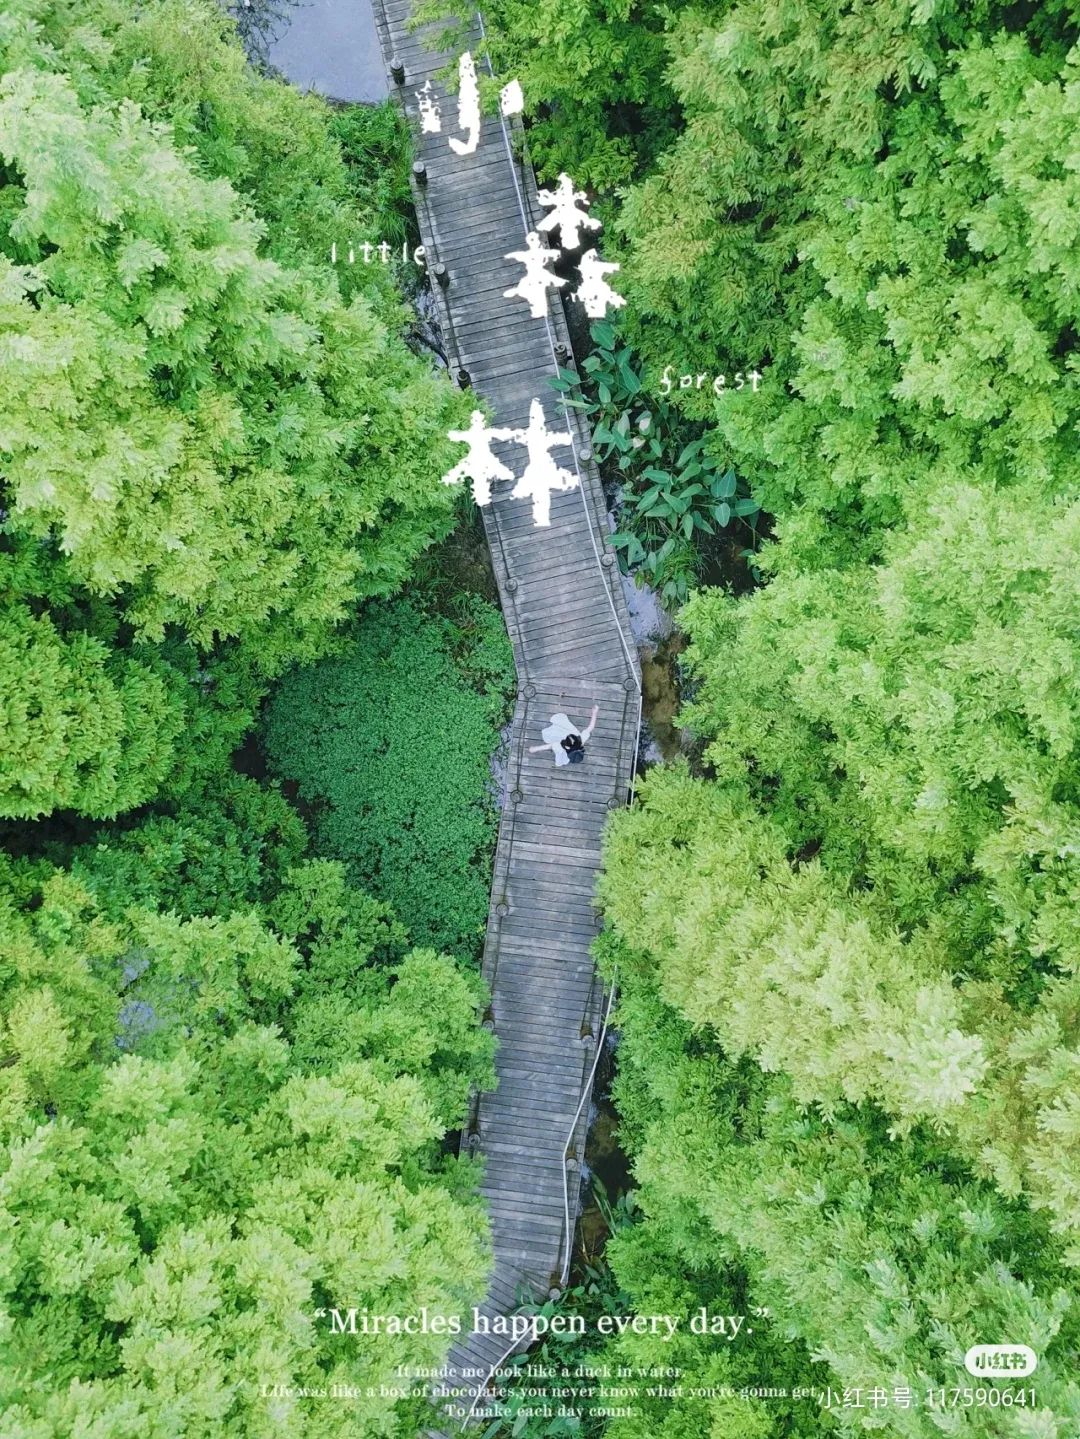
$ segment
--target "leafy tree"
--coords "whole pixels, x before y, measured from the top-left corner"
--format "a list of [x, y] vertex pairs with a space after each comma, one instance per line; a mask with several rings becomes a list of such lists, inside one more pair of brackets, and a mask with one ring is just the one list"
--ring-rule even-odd
[[[614, 829], [603, 892], [615, 925], [659, 962], [665, 996], [690, 1018], [713, 1028], [729, 1053], [754, 1055], [764, 1068], [790, 1074], [796, 1098], [831, 1115], [844, 1102], [881, 1104], [893, 1119], [893, 1134], [907, 1134], [920, 1120], [930, 1123], [1009, 1196], [1022, 1189], [1053, 1214], [1053, 1227], [1076, 1242], [1076, 1213], [1068, 1198], [1075, 1185], [1075, 1159], [1067, 1139], [1077, 1098], [1066, 1055], [1076, 999], [1073, 969], [1047, 979], [1035, 1004], [1010, 1005], [1000, 976], [956, 975], [965, 934], [973, 923], [994, 917], [976, 876], [964, 876], [972, 904], [935, 907], [912, 922], [888, 914], [883, 878], [869, 897], [836, 882], [817, 859], [788, 860], [782, 830], [721, 789], [694, 783], [676, 774], [648, 786], [646, 808]], [[997, 934], [993, 945], [1012, 968], [1022, 960]], [[644, 865], [665, 875], [645, 890], [638, 879]], [[677, 868], [664, 860], [672, 844], [682, 853]]]
[[[739, 1439], [819, 1435], [818, 1404], [804, 1399], [784, 1403], [784, 1393], [811, 1378], [802, 1348], [766, 1338], [758, 1321], [755, 1343], [734, 1344], [719, 1336], [694, 1333], [689, 1323], [707, 1303], [711, 1314], [743, 1314], [746, 1306], [745, 1277], [736, 1271], [686, 1254], [667, 1226], [636, 1215], [632, 1195], [629, 1203], [613, 1208], [600, 1199], [613, 1228], [599, 1264], [583, 1264], [559, 1298], [538, 1308], [543, 1317], [572, 1313], [584, 1323], [584, 1333], [549, 1333], [532, 1353], [507, 1360], [506, 1367], [521, 1366], [504, 1381], [500, 1411], [483, 1432], [485, 1439], [596, 1439], [603, 1434], [622, 1439], [701, 1439], [702, 1435]], [[634, 1314], [670, 1316], [679, 1322], [674, 1334], [662, 1326], [657, 1334], [626, 1334], [605, 1339], [597, 1322], [624, 1321]], [[748, 1392], [762, 1383], [775, 1392], [767, 1401]], [[547, 1386], [536, 1370], [550, 1373], [551, 1398], [536, 1395]]]
[[49, 867], [14, 866], [6, 857], [0, 857], [0, 951], [3, 955], [0, 989], [0, 1118], [5, 1133], [11, 1133], [29, 1110], [47, 1112], [67, 1097], [81, 1094], [89, 1062], [107, 1058], [117, 1032], [119, 1009], [118, 984], [110, 982], [109, 965], [117, 966], [121, 943], [117, 930], [98, 912], [89, 893], [73, 878]]
[[341, 1062], [359, 1056], [390, 1076], [406, 1072], [416, 1077], [443, 1130], [457, 1128], [466, 1111], [470, 1088], [493, 1088], [490, 1035], [477, 1023], [487, 995], [478, 975], [431, 949], [405, 949], [405, 931], [389, 907], [346, 885], [341, 864], [323, 860], [294, 867], [267, 910], [268, 920], [305, 958], [297, 977], [291, 1013], [278, 1021], [292, 1041], [298, 1062], [313, 1073], [330, 1073]]
[[[169, 778], [175, 791], [224, 756], [246, 726], [267, 679], [292, 662], [324, 652], [333, 629], [361, 599], [400, 587], [416, 555], [451, 526], [452, 497], [437, 480], [449, 450], [444, 434], [465, 403], [392, 334], [402, 317], [380, 276], [344, 301], [328, 263], [326, 233], [347, 216], [351, 182], [322, 106], [249, 73], [215, 6], [160, 0], [136, 10], [104, 0], [77, 10], [48, 0], [16, 0], [0, 38], [0, 258], [0, 351], [4, 646], [8, 664], [54, 676], [60, 700], [4, 716], [32, 762], [3, 786], [4, 813], [25, 818], [67, 807], [98, 818], [142, 803]], [[286, 160], [267, 165], [272, 142], [291, 126], [297, 131]], [[88, 716], [69, 752], [72, 708]]]
[[[134, 25], [127, 6], [97, 1], [113, 47], [103, 74], [111, 95], [135, 99], [150, 118], [168, 123], [179, 145], [193, 149], [205, 174], [226, 179], [265, 225], [265, 253], [292, 270], [310, 267], [319, 283], [325, 282], [332, 240], [399, 235], [402, 212], [411, 209], [408, 181], [410, 143], [406, 126], [392, 105], [330, 108], [318, 97], [254, 73], [232, 38], [233, 23], [214, 5], [183, 6], [161, 0], [142, 9]], [[340, 266], [335, 274], [344, 300], [359, 292], [392, 325], [401, 318], [401, 303], [382, 266]], [[252, 6], [235, 21], [255, 19]]]
[[[91, 1421], [102, 1433], [269, 1434], [415, 1433], [418, 1404], [397, 1406], [392, 1390], [397, 1365], [437, 1365], [446, 1351], [445, 1335], [363, 1337], [331, 1332], [327, 1307], [460, 1314], [483, 1286], [484, 1228], [470, 1165], [445, 1160], [438, 1147], [445, 1128], [460, 1122], [470, 1084], [491, 1082], [491, 1039], [475, 1022], [483, 987], [444, 956], [421, 952], [371, 964], [400, 949], [400, 932], [382, 907], [346, 887], [339, 866], [322, 862], [297, 868], [270, 911], [185, 919], [132, 906], [117, 923], [102, 918], [90, 889], [41, 863], [8, 865], [0, 929], [5, 954], [0, 1112], [7, 1148], [0, 1162], [6, 1324], [0, 1390], [12, 1432], [62, 1436]], [[352, 1025], [320, 1046], [311, 1012], [336, 992], [353, 997]], [[360, 1387], [353, 1403], [274, 1393], [273, 1385], [327, 1390], [336, 1382]]]
[[91, 840], [76, 846], [54, 844], [41, 847], [54, 863], [65, 865], [94, 892], [99, 906], [113, 918], [120, 920], [132, 905], [166, 910], [187, 919], [196, 916], [226, 916], [238, 910], [266, 906], [277, 899], [290, 872], [305, 856], [310, 842], [302, 820], [278, 791], [230, 770], [216, 776], [182, 805], [158, 806], [153, 812], [96, 827]]
[[162, 666], [152, 654], [143, 659], [113, 651], [92, 633], [62, 634], [49, 614], [36, 615], [28, 607], [17, 605], [0, 614], [0, 671], [4, 676], [5, 699], [0, 712], [0, 814], [30, 819], [53, 807], [77, 809], [92, 816], [107, 815], [144, 801], [164, 780], [183, 721], [183, 707]]
[[[621, 1042], [616, 1097], [646, 1216], [646, 1234], [625, 1254], [620, 1236], [611, 1254], [616, 1272], [658, 1294], [684, 1286], [686, 1271], [700, 1273], [710, 1311], [734, 1291], [745, 1313], [752, 1305], [769, 1312], [726, 1349], [749, 1385], [885, 1388], [891, 1401], [877, 1413], [882, 1432], [910, 1439], [932, 1439], [941, 1429], [924, 1399], [927, 1388], [963, 1383], [962, 1357], [968, 1346], [1004, 1332], [1039, 1353], [1039, 1416], [990, 1407], [955, 1415], [957, 1434], [1011, 1436], [1035, 1425], [1061, 1439], [1075, 1427], [1080, 1401], [1072, 1360], [1078, 1325], [1071, 1277], [1043, 1219], [971, 1176], [927, 1126], [898, 1144], [871, 1106], [838, 1105], [827, 1119], [797, 1103], [787, 1077], [729, 1059], [706, 1033], [696, 1032], [659, 995], [654, 957], [607, 936], [603, 962], [619, 962]], [[863, 1433], [866, 1410], [838, 1408], [803, 1414], [795, 1433]], [[891, 1402], [896, 1386], [913, 1390], [910, 1408]], [[707, 1360], [687, 1360], [692, 1375]]]
[[[553, 176], [568, 169], [578, 183], [609, 187], [633, 177], [638, 166], [649, 161], [673, 137], [678, 112], [676, 96], [666, 80], [665, 32], [671, 17], [668, 7], [651, 0], [636, 5], [629, 0], [545, 0], [539, 5], [517, 0], [496, 0], [484, 9], [487, 37], [484, 46], [498, 75], [520, 79], [531, 123], [530, 148], [539, 168]], [[448, 39], [455, 36], [454, 18], [470, 26], [476, 13], [460, 0], [422, 0], [417, 16], [445, 21]]]

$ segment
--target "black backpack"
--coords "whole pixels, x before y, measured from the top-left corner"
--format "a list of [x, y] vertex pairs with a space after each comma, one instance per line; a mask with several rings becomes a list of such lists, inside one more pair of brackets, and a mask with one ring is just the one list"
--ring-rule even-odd
[[583, 762], [585, 757], [584, 746], [580, 736], [576, 733], [565, 736], [561, 742], [562, 747], [567, 754], [569, 763], [574, 764]]

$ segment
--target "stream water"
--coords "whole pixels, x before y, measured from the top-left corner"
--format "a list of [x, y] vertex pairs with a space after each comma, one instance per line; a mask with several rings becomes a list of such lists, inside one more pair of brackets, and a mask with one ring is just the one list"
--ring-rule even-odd
[[642, 678], [642, 731], [638, 757], [639, 774], [650, 765], [673, 760], [683, 749], [683, 734], [674, 722], [680, 703], [677, 657], [685, 647], [685, 636], [677, 630], [652, 589], [637, 586], [631, 577], [623, 576], [623, 584], [631, 619], [631, 627], [637, 646]]
[[[678, 657], [687, 642], [650, 587], [637, 585], [631, 576], [623, 576], [624, 593], [641, 666], [642, 684], [642, 727], [638, 756], [638, 774], [657, 763], [673, 760], [684, 748], [684, 734], [674, 721], [681, 703]], [[609, 1232], [608, 1213], [633, 1185], [629, 1159], [618, 1140], [618, 1115], [611, 1096], [619, 1037], [617, 1031], [608, 1031], [598, 1066], [590, 1106], [584, 1161], [581, 1172], [581, 1206], [570, 1282], [581, 1278], [585, 1269], [600, 1262]]]
[[267, 53], [271, 64], [301, 90], [312, 89], [335, 101], [377, 103], [387, 99], [389, 90], [370, 0], [297, 0], [282, 7], [282, 18], [274, 27]]

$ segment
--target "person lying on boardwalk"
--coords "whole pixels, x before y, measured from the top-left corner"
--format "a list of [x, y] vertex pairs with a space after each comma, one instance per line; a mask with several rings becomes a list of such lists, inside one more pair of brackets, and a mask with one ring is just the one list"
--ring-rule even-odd
[[565, 713], [560, 712], [553, 715], [549, 724], [542, 731], [543, 744], [530, 747], [530, 753], [537, 753], [550, 748], [554, 754], [556, 766], [583, 762], [585, 757], [584, 747], [593, 732], [598, 716], [598, 707], [594, 704], [589, 723], [583, 731], [579, 731]]

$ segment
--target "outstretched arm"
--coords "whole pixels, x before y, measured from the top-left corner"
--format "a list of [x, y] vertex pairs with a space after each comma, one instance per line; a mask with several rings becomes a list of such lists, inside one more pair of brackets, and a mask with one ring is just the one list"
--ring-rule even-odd
[[598, 706], [594, 704], [591, 714], [589, 724], [582, 733], [582, 742], [584, 743], [588, 741], [594, 729], [599, 713]]
[[545, 743], [545, 744], [536, 745], [529, 747], [529, 753], [537, 753], [549, 749], [549, 745]]

